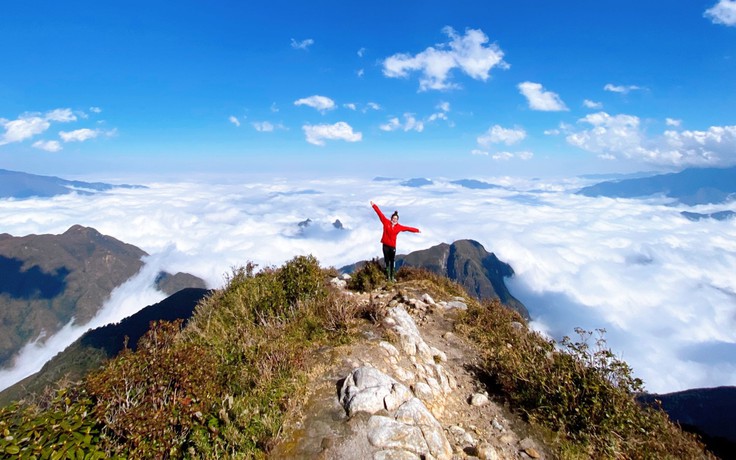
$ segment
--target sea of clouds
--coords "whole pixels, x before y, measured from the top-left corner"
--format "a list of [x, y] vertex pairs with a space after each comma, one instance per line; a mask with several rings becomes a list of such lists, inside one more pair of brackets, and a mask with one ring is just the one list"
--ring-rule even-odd
[[[421, 228], [422, 234], [402, 233], [397, 241], [400, 254], [462, 239], [474, 239], [513, 267], [517, 275], [507, 281], [510, 291], [529, 308], [535, 328], [554, 338], [577, 337], [573, 328], [604, 329], [608, 347], [630, 364], [649, 392], [661, 393], [693, 388], [736, 384], [736, 246], [736, 219], [690, 221], [679, 213], [684, 210], [707, 213], [731, 208], [723, 205], [677, 206], [662, 197], [642, 200], [583, 197], [573, 193], [586, 183], [579, 179], [551, 182], [492, 177], [486, 181], [502, 187], [485, 189], [467, 188], [441, 179], [420, 187], [401, 185], [401, 180], [360, 180], [356, 179], [245, 181], [238, 183], [148, 183], [146, 189], [117, 189], [92, 195], [71, 194], [50, 199], [0, 200], [0, 231], [16, 236], [62, 233], [75, 224], [85, 225], [149, 252], [145, 270], [117, 290], [98, 316], [88, 325], [69, 325], [57, 335], [27, 346], [13, 368], [0, 371], [1, 389], [40, 369], [44, 362], [90, 328], [117, 321], [165, 297], [151, 287], [158, 270], [189, 272], [206, 280], [210, 287], [221, 287], [232, 268], [251, 261], [262, 267], [277, 266], [299, 254], [313, 254], [325, 266], [339, 267], [381, 255], [379, 223], [368, 201], [373, 200], [388, 214], [398, 209], [403, 224]], [[298, 225], [310, 218], [310, 226]]]

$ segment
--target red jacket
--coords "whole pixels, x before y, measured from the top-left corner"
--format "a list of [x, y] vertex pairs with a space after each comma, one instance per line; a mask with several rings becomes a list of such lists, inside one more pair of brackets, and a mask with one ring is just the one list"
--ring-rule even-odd
[[396, 238], [399, 232], [406, 231], [418, 233], [419, 229], [402, 225], [397, 223], [393, 224], [389, 218], [388, 220], [375, 203], [373, 204], [373, 208], [377, 214], [383, 226], [383, 234], [381, 240], [382, 243], [388, 246], [395, 248], [396, 246]]

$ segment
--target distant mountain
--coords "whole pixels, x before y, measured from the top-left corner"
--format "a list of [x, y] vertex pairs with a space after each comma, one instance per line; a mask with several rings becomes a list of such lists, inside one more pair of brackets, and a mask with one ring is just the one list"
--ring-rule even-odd
[[514, 276], [514, 271], [510, 265], [501, 261], [492, 253], [488, 253], [481, 244], [473, 240], [458, 240], [451, 244], [443, 243], [425, 250], [415, 251], [405, 256], [398, 255], [396, 261], [397, 268], [404, 265], [424, 268], [435, 273], [446, 277], [462, 285], [468, 293], [480, 299], [498, 299], [504, 304], [520, 313], [525, 318], [529, 319], [529, 313], [525, 306], [517, 299], [512, 296], [505, 285], [504, 278]]
[[722, 387], [693, 389], [667, 394], [648, 394], [643, 396], [639, 399], [646, 403], [653, 403], [655, 399], [661, 401], [662, 407], [672, 420], [680, 424], [684, 430], [701, 435], [709, 448], [722, 459], [736, 459], [736, 387]]
[[698, 221], [702, 220], [713, 219], [721, 221], [727, 220], [736, 217], [736, 212], [728, 210], [705, 214], [683, 211], [682, 210], [681, 215], [692, 221]]
[[[514, 272], [511, 266], [501, 261], [492, 253], [488, 253], [480, 243], [472, 240], [460, 240], [451, 244], [443, 243], [425, 250], [414, 251], [407, 255], [396, 255], [396, 269], [403, 265], [423, 268], [435, 273], [446, 277], [462, 285], [469, 295], [483, 300], [490, 299], [498, 299], [506, 306], [517, 311], [525, 318], [530, 318], [529, 313], [525, 306], [517, 299], [512, 296], [505, 285], [504, 278], [513, 276]], [[362, 261], [340, 268], [341, 273], [352, 273], [366, 262]]]
[[722, 203], [733, 199], [736, 193], [736, 167], [729, 168], [694, 168], [686, 169], [678, 173], [665, 174], [648, 177], [605, 182], [582, 188], [577, 194], [594, 197], [601, 196], [627, 198], [632, 198], [656, 195], [663, 195], [675, 199], [684, 204], [691, 205], [714, 203]]
[[503, 188], [503, 187], [489, 183], [477, 180], [469, 179], [463, 179], [451, 181], [452, 184], [459, 185], [471, 189], [488, 189]]
[[[84, 324], [96, 314], [114, 289], [136, 274], [143, 266], [142, 258], [146, 252], [134, 246], [101, 234], [92, 228], [75, 225], [60, 235], [32, 235], [17, 237], [0, 233], [0, 367], [5, 366], [14, 354], [26, 344], [43, 334], [52, 335], [74, 318], [76, 324]], [[158, 276], [157, 287], [170, 295], [185, 287], [206, 287], [202, 280], [191, 275], [181, 273], [174, 275], [163, 273]]]
[[186, 322], [192, 315], [198, 302], [213, 291], [197, 288], [185, 288], [156, 304], [145, 307], [137, 313], [117, 323], [90, 330], [76, 341], [45, 364], [41, 370], [1, 392], [0, 393], [0, 406], [6, 405], [10, 402], [42, 392], [46, 386], [52, 386], [63, 378], [72, 381], [79, 380], [89, 372], [100, 367], [104, 361], [115, 356], [123, 350], [126, 342], [130, 349], [135, 350], [139, 339], [148, 331], [151, 322], [159, 320], [171, 321], [182, 319]]
[[115, 185], [103, 183], [91, 183], [79, 181], [71, 181], [51, 176], [44, 176], [0, 169], [0, 198], [12, 198], [21, 199], [33, 197], [48, 197], [75, 192], [83, 194], [89, 194], [101, 191], [109, 190], [115, 188], [147, 188], [143, 186], [122, 184], [123, 185]]
[[421, 187], [434, 184], [431, 180], [424, 178], [413, 178], [408, 180], [407, 180], [400, 183], [400, 185], [414, 188]]

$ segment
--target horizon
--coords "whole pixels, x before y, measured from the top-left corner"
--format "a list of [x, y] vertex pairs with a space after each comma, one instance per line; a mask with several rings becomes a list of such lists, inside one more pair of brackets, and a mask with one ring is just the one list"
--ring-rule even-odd
[[231, 2], [204, 7], [188, 0], [173, 7], [159, 2], [127, 2], [124, 6], [75, 1], [62, 3], [38, 1], [7, 4], [0, 21], [0, 36], [6, 43], [6, 67], [0, 80], [0, 167], [46, 175], [161, 175], [179, 181], [191, 174], [216, 175], [235, 171], [329, 177], [356, 170], [374, 176], [409, 170], [419, 176], [519, 176], [536, 177], [653, 170], [667, 172], [694, 166], [728, 166], [736, 164], [735, 92], [731, 80], [736, 71], [736, 0], [712, 0], [670, 4], [665, 7], [626, 0], [565, 4], [460, 1], [451, 5], [435, 0], [418, 5], [384, 2], [361, 5], [324, 1], [309, 5], [280, 1], [254, 5]]
[[[422, 229], [420, 234], [401, 234], [397, 250], [401, 254], [463, 239], [473, 239], [512, 267], [516, 275], [505, 281], [511, 293], [529, 309], [533, 328], [557, 340], [574, 334], [576, 326], [592, 331], [604, 327], [610, 349], [633, 367], [634, 375], [643, 379], [647, 390], [655, 393], [736, 384], [736, 279], [736, 219], [692, 221], [680, 213], [687, 210], [706, 214], [731, 208], [733, 202], [687, 206], [661, 196], [634, 199], [579, 196], [577, 189], [596, 180], [536, 181], [509, 178], [502, 188], [474, 189], [440, 180], [419, 188], [401, 185], [402, 180], [289, 180], [237, 183], [147, 182], [148, 188], [117, 188], [87, 195], [73, 193], [50, 198], [0, 199], [1, 232], [18, 236], [61, 233], [78, 223], [147, 251], [146, 271], [119, 289], [99, 316], [113, 322], [165, 297], [151, 288], [158, 271], [191, 273], [204, 279], [210, 287], [221, 287], [231, 269], [253, 261], [260, 268], [278, 266], [297, 255], [313, 254], [324, 267], [339, 267], [380, 256], [380, 224], [368, 202], [374, 200], [384, 212], [400, 211], [402, 223]], [[39, 365], [39, 356], [52, 356], [61, 349], [30, 348], [18, 367], [25, 372]], [[48, 339], [55, 344], [69, 344], [85, 327], [66, 327], [67, 338]], [[4, 370], [0, 372], [0, 383], [12, 378]], [[339, 219], [344, 229], [332, 226]], [[298, 225], [310, 218], [309, 227]]]

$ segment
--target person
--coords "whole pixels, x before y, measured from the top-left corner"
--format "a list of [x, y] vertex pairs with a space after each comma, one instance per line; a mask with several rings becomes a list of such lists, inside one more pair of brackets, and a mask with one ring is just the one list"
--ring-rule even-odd
[[394, 211], [390, 220], [386, 218], [378, 206], [372, 201], [369, 202], [378, 216], [383, 226], [383, 232], [381, 240], [386, 268], [386, 274], [389, 281], [395, 281], [394, 274], [396, 247], [396, 240], [398, 233], [405, 231], [416, 233], [420, 233], [420, 230], [416, 228], [402, 225], [398, 223], [399, 218], [398, 211]]

